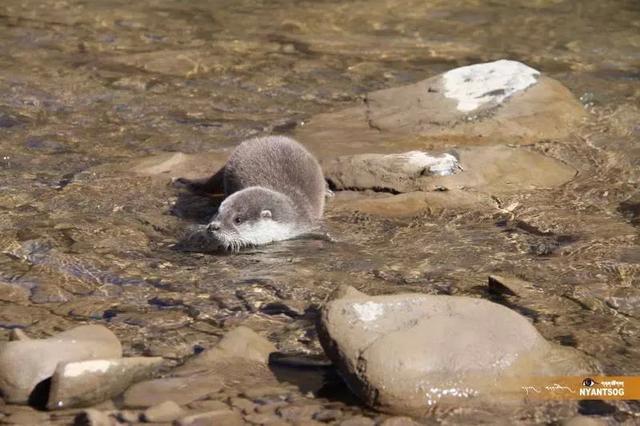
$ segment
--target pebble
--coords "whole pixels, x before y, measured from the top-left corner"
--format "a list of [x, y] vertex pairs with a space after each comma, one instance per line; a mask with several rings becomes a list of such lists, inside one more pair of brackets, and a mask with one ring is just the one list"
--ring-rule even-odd
[[340, 425], [341, 426], [370, 426], [374, 425], [374, 421], [371, 419], [367, 417], [363, 416], [356, 416], [345, 420], [339, 423]]
[[223, 426], [243, 426], [244, 422], [242, 416], [238, 413], [228, 409], [226, 410], [218, 410], [191, 415], [182, 418], [176, 421], [176, 426]]
[[204, 411], [212, 411], [225, 410], [230, 408], [229, 405], [221, 401], [215, 400], [198, 400], [187, 404], [187, 407], [192, 409]]
[[273, 426], [282, 425], [289, 425], [290, 423], [283, 421], [280, 417], [276, 416], [278, 415], [261, 413], [262, 414], [253, 414], [244, 416], [244, 420], [250, 423], [260, 425], [269, 425]]
[[337, 409], [322, 409], [314, 414], [313, 417], [314, 420], [322, 422], [330, 422], [335, 421], [342, 417], [343, 415], [342, 411]]
[[281, 400], [279, 401], [275, 401], [262, 403], [258, 403], [255, 410], [259, 413], [275, 413], [279, 409], [285, 407], [289, 405], [286, 401]]
[[567, 420], [562, 423], [563, 426], [604, 426], [608, 424], [605, 420], [597, 417], [589, 416], [578, 415]]
[[395, 417], [388, 418], [381, 422], [379, 426], [419, 426], [419, 423], [409, 417], [399, 416]]
[[242, 396], [254, 400], [261, 397], [268, 396], [286, 395], [286, 394], [290, 393], [290, 390], [284, 387], [272, 386], [261, 386], [254, 389], [247, 389], [242, 392]]
[[292, 406], [287, 406], [278, 408], [276, 412], [284, 419], [293, 422], [311, 420], [315, 414], [323, 408], [317, 404], [308, 404], [310, 405]]
[[230, 403], [232, 407], [238, 409], [244, 414], [250, 414], [255, 412], [256, 404], [249, 400], [248, 399], [235, 397], [236, 398], [231, 398]]
[[49, 420], [49, 416], [47, 413], [39, 412], [35, 410], [31, 410], [27, 411], [23, 411], [15, 412], [2, 419], [3, 423], [11, 424], [30, 425], [38, 425], [45, 424]]
[[173, 401], [165, 401], [165, 402], [152, 406], [145, 410], [142, 417], [144, 422], [171, 422], [177, 419], [183, 415], [184, 411], [178, 404]]
[[114, 426], [116, 423], [115, 419], [104, 412], [94, 409], [87, 409], [77, 415], [74, 420], [74, 426]]

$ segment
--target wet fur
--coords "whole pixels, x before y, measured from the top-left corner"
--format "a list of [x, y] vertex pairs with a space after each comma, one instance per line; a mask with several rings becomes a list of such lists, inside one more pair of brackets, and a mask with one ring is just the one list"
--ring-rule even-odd
[[[318, 225], [323, 213], [326, 187], [322, 171], [317, 161], [306, 149], [291, 138], [276, 136], [251, 139], [243, 142], [234, 150], [225, 166], [210, 178], [198, 181], [180, 179], [179, 183], [197, 192], [218, 193], [224, 191], [226, 197], [216, 214], [211, 221], [218, 229], [209, 229], [210, 236], [217, 240], [227, 250], [237, 251], [245, 247], [293, 238], [297, 236], [314, 230]], [[267, 209], [272, 217], [263, 218], [259, 215]], [[240, 224], [234, 222], [236, 216], [247, 220]]]

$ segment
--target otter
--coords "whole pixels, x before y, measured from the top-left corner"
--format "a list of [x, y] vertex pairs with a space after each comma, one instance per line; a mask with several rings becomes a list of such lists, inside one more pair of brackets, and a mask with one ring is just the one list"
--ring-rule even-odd
[[244, 247], [261, 245], [293, 238], [313, 231], [318, 228], [323, 214], [326, 188], [326, 184], [319, 162], [303, 146], [291, 138], [280, 136], [270, 136], [250, 139], [239, 144], [234, 150], [223, 168], [208, 179], [199, 180], [177, 179], [178, 183], [195, 192], [214, 193], [224, 191], [225, 198], [206, 227], [207, 234], [228, 250], [238, 251]]

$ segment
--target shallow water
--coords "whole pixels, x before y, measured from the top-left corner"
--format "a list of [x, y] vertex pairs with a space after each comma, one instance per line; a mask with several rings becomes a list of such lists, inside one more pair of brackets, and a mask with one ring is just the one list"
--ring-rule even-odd
[[[158, 355], [179, 362], [198, 348], [211, 346], [228, 329], [242, 322], [270, 338], [283, 353], [321, 354], [313, 327], [315, 309], [337, 285], [346, 283], [373, 294], [405, 291], [490, 297], [485, 287], [489, 273], [512, 274], [535, 283], [543, 292], [509, 303], [532, 320], [547, 339], [575, 347], [597, 359], [608, 374], [640, 374], [640, 192], [640, 4], [636, 1], [361, 1], [105, 1], [97, 2], [4, 0], [0, 5], [0, 243], [0, 288], [13, 289], [0, 295], [0, 338], [6, 339], [11, 328], [23, 328], [38, 337], [87, 321], [106, 323], [122, 339], [127, 354]], [[576, 178], [559, 189], [520, 193], [498, 201], [495, 212], [432, 209], [412, 218], [388, 219], [335, 209], [329, 201], [326, 224], [337, 243], [318, 240], [291, 241], [230, 256], [176, 250], [174, 246], [187, 227], [206, 218], [208, 200], [190, 200], [205, 207], [197, 213], [181, 212], [179, 194], [167, 181], [124, 173], [119, 164], [162, 152], [209, 153], [223, 159], [235, 143], [249, 136], [293, 132], [314, 114], [345, 108], [369, 91], [414, 82], [458, 66], [501, 58], [520, 60], [569, 86], [590, 112], [590, 120], [569, 143], [543, 142], [534, 147], [577, 168]], [[508, 423], [554, 421], [578, 412], [589, 412], [591, 405], [551, 404], [540, 411], [511, 413]], [[640, 409], [637, 404], [608, 403], [591, 410], [612, 420], [632, 422]], [[432, 420], [467, 423], [493, 415], [439, 413]], [[329, 145], [310, 147], [319, 158], [340, 154]], [[498, 209], [519, 202], [514, 212]]]

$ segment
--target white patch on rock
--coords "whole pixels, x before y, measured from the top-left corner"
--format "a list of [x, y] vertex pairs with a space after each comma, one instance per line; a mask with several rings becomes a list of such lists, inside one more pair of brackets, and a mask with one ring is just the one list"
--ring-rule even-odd
[[74, 377], [82, 375], [88, 373], [103, 373], [107, 371], [112, 364], [112, 360], [90, 360], [88, 361], [72, 362], [67, 364], [64, 369], [64, 375], [67, 376]]
[[487, 103], [494, 103], [499, 104], [517, 92], [521, 91], [536, 83], [540, 72], [520, 62], [508, 60], [500, 60], [494, 62], [478, 64], [457, 68], [443, 74], [445, 96], [458, 102], [457, 107], [459, 111], [467, 112], [475, 110], [480, 106]]
[[376, 320], [379, 317], [384, 313], [384, 305], [373, 302], [367, 302], [365, 303], [357, 303], [353, 304], [353, 308], [358, 316], [359, 320], [367, 322]]
[[439, 156], [433, 156], [421, 151], [411, 151], [406, 153], [400, 154], [400, 157], [406, 160], [409, 165], [428, 170], [430, 175], [445, 176], [453, 175], [460, 168], [458, 160], [456, 157], [450, 154], [446, 153]]

